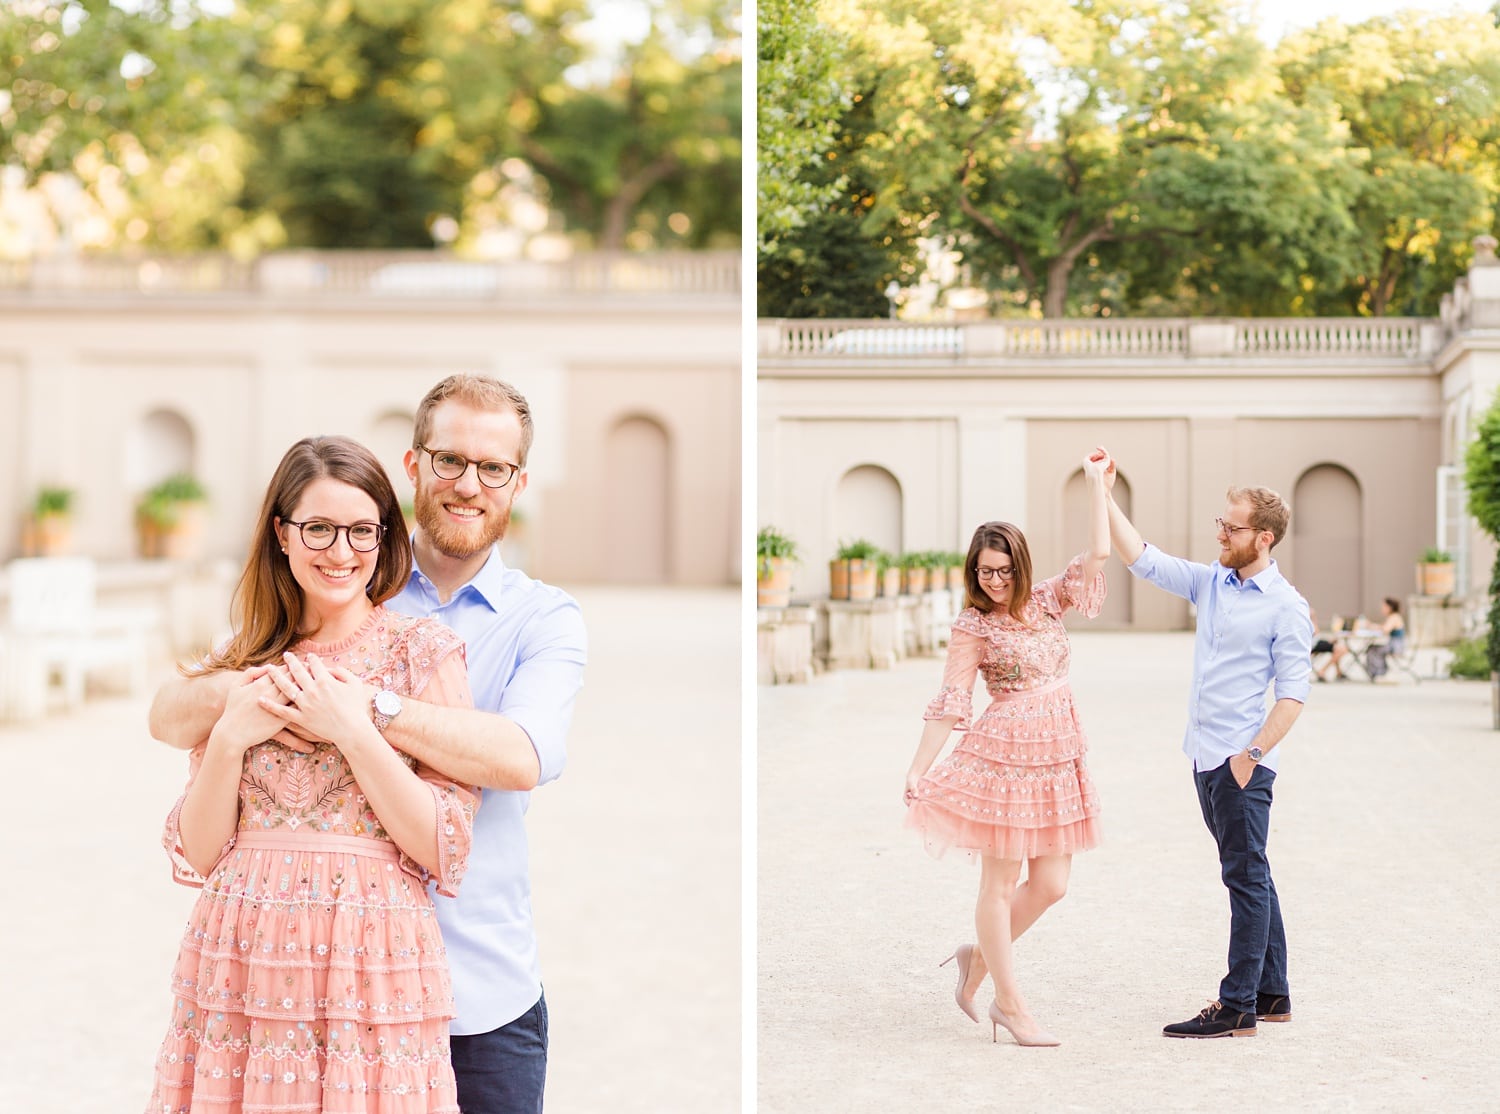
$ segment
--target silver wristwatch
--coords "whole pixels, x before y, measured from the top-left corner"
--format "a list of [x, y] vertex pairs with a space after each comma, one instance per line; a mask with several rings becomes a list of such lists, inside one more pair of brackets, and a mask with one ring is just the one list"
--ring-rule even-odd
[[388, 727], [390, 723], [402, 710], [402, 701], [398, 694], [388, 689], [382, 689], [375, 694], [372, 703], [372, 716], [375, 727], [382, 732]]
[[1263, 757], [1263, 753], [1262, 749], [1256, 746], [1250, 746], [1247, 751], [1248, 756], [1253, 763], [1259, 763]]

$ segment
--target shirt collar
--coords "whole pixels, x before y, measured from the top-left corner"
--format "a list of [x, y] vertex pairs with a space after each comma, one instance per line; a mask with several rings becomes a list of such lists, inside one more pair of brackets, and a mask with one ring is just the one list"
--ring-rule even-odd
[[[457, 598], [460, 594], [471, 590], [481, 598], [493, 611], [498, 611], [505, 576], [507, 571], [498, 544], [492, 545], [490, 556], [472, 579], [455, 591], [451, 598]], [[418, 566], [414, 557], [411, 578], [422, 576], [424, 580], [430, 581]]]
[[1237, 573], [1232, 569], [1225, 569], [1224, 583], [1239, 582], [1238, 586], [1244, 588], [1253, 587], [1264, 594], [1280, 579], [1280, 573], [1274, 557], [1265, 569], [1251, 577], [1240, 582]]

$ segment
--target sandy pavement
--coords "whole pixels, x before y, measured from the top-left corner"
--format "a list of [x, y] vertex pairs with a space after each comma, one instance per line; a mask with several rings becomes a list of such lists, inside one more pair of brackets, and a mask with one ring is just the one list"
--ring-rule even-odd
[[1285, 743], [1273, 810], [1270, 854], [1287, 925], [1294, 1021], [1262, 1025], [1255, 1039], [1167, 1040], [1160, 1026], [1187, 1018], [1217, 993], [1227, 947], [1228, 903], [1180, 745], [1192, 651], [1191, 634], [1075, 633], [1073, 683], [1091, 746], [1090, 764], [1103, 801], [1106, 844], [1076, 859], [1069, 895], [1017, 944], [1019, 976], [1035, 1015], [1064, 1041], [1059, 1049], [1024, 1049], [963, 1017], [953, 1003], [954, 968], [935, 964], [971, 937], [977, 868], [954, 855], [933, 861], [903, 825], [902, 780], [942, 671], [940, 658], [910, 660], [887, 672], [844, 672], [758, 691], [758, 1090], [760, 1114], [954, 1111], [1180, 1111], [1228, 1108], [1304, 1111], [1500, 1111], [1492, 1005], [1500, 974], [1500, 842], [1493, 803], [1500, 776], [1500, 733], [1490, 729], [1489, 686], [1474, 682], [1315, 684], [1307, 709]]
[[[590, 633], [591, 659], [570, 739], [570, 764], [561, 779], [536, 793], [529, 821], [536, 909], [551, 1022], [548, 1110], [560, 1113], [737, 1110], [740, 1096], [740, 597], [738, 591], [578, 589]], [[148, 738], [145, 699], [97, 697], [80, 710], [32, 725], [0, 727], [7, 791], [0, 817], [0, 844], [14, 868], [0, 920], [0, 1110], [8, 1114], [137, 1114], [149, 1095], [152, 1062], [169, 1014], [167, 979], [194, 892], [173, 884], [159, 840], [161, 822], [186, 778], [185, 757]]]

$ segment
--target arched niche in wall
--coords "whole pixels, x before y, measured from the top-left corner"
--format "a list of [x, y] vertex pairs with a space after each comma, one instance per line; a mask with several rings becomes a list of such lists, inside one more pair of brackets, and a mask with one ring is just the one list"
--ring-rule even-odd
[[[127, 490], [137, 495], [175, 473], [195, 474], [196, 438], [190, 423], [178, 412], [163, 408], [148, 412], [129, 432], [126, 439], [125, 477]], [[211, 477], [198, 476], [207, 488], [212, 486]]]
[[604, 531], [594, 574], [600, 581], [635, 584], [659, 584], [671, 581], [671, 540], [673, 526], [671, 504], [671, 441], [666, 428], [654, 418], [636, 414], [621, 419], [608, 432], [604, 457], [609, 463], [604, 478]]
[[1363, 514], [1362, 486], [1350, 471], [1335, 463], [1320, 463], [1304, 471], [1296, 482], [1292, 496], [1293, 518], [1292, 522], [1293, 560], [1284, 572], [1318, 615], [1319, 627], [1325, 629], [1333, 615], [1352, 617], [1365, 609]]
[[[900, 483], [890, 471], [878, 465], [864, 464], [850, 469], [841, 477], [836, 488], [833, 520], [836, 542], [864, 539], [893, 554], [902, 552], [903, 495]], [[804, 561], [813, 560], [812, 555], [804, 555]], [[832, 560], [833, 552], [825, 556]]]
[[[1133, 596], [1136, 578], [1116, 559], [1106, 563], [1105, 573], [1107, 589], [1105, 601], [1098, 616], [1093, 620], [1084, 620], [1076, 611], [1065, 612], [1065, 621], [1069, 627], [1087, 624], [1116, 627], [1128, 626], [1133, 621]], [[1063, 552], [1059, 559], [1064, 562], [1085, 551], [1088, 545], [1090, 501], [1086, 477], [1080, 467], [1069, 477], [1064, 490]], [[1124, 474], [1118, 472], [1112, 492], [1114, 500], [1126, 517], [1132, 514], [1131, 486]], [[1063, 567], [1034, 569], [1034, 577], [1039, 580], [1051, 577], [1062, 571]]]
[[[412, 414], [393, 410], [380, 415], [370, 426], [364, 441], [387, 471], [399, 502], [408, 507], [412, 504], [414, 492], [413, 485], [406, 475], [403, 460], [405, 453], [412, 445], [414, 419]], [[418, 466], [431, 467], [424, 459]]]

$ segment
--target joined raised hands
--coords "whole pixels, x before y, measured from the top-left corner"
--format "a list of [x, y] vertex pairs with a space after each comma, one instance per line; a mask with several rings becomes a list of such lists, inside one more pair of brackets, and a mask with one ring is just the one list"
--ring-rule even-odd
[[1117, 475], [1114, 459], [1103, 446], [1096, 446], [1085, 458], [1083, 465], [1086, 476], [1097, 476], [1104, 485], [1106, 491], [1112, 489]]

